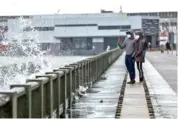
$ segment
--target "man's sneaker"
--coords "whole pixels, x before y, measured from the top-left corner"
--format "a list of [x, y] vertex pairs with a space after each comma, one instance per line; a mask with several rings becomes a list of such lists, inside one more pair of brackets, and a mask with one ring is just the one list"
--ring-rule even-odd
[[127, 82], [127, 84], [134, 84], [135, 82], [135, 80], [130, 80], [132, 81]]

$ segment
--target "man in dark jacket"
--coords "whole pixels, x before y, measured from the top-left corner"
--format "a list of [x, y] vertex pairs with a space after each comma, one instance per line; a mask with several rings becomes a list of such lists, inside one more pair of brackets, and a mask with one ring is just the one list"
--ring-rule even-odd
[[168, 55], [170, 50], [171, 52], [171, 47], [169, 41], [167, 41], [166, 44], [166, 46], [167, 53]]
[[137, 66], [137, 68], [139, 72], [140, 83], [141, 82], [144, 80], [144, 76], [143, 72], [142, 63], [146, 62], [145, 61], [146, 46], [146, 42], [143, 37], [143, 33], [141, 32], [137, 32], [135, 38], [137, 40], [135, 44], [135, 59]]

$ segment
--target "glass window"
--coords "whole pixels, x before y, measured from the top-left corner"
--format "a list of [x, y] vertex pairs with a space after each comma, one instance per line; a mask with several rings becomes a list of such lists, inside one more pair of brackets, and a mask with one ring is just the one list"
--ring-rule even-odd
[[26, 27], [22, 30], [25, 31], [32, 31], [34, 29], [31, 27]]
[[81, 27], [88, 26], [97, 26], [97, 24], [68, 24], [64, 25], [60, 24], [62, 25], [55, 25], [55, 27], [78, 27], [83, 26]]
[[122, 25], [120, 26], [98, 26], [98, 29], [101, 30], [108, 30], [121, 29], [131, 29], [131, 26], [129, 25]]
[[177, 17], [177, 12], [175, 12], [171, 14], [173, 14], [173, 17]]
[[87, 40], [86, 38], [78, 38], [74, 39], [74, 48], [79, 49], [88, 49], [88, 45]]
[[24, 31], [32, 31], [33, 29], [39, 31], [53, 31], [54, 29], [54, 27], [33, 27], [35, 28], [29, 27], [27, 27], [22, 30]]
[[54, 27], [35, 27], [34, 29], [38, 31], [53, 31], [54, 29]]
[[131, 26], [129, 25], [123, 25], [123, 27], [122, 25], [120, 29], [131, 29]]

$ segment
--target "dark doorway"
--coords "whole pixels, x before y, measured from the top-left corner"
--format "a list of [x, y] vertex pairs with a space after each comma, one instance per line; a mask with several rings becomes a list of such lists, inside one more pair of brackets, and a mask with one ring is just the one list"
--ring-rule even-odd
[[152, 42], [152, 37], [150, 35], [146, 35], [145, 37], [147, 42], [150, 43], [148, 42], [152, 43], [151, 40]]

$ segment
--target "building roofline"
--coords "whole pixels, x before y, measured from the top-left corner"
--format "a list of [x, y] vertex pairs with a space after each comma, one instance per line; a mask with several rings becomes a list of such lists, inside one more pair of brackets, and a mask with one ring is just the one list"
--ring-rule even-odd
[[111, 13], [109, 12], [107, 13], [61, 13], [47, 14], [29, 14], [31, 15], [25, 14], [21, 15], [17, 14], [13, 15], [0, 15], [0, 17], [8, 17], [13, 16], [14, 17], [27, 16], [43, 16], [56, 15], [87, 15], [94, 14], [92, 15], [103, 14], [121, 14], [119, 12], [115, 12]]
[[178, 12], [178, 11], [157, 11], [153, 12], [124, 12], [127, 14], [132, 14], [145, 13], [170, 13], [168, 12], [174, 13]]
[[32, 15], [25, 14], [21, 15], [17, 14], [13, 15], [0, 15], [0, 17], [23, 17], [27, 16], [31, 17], [36, 16], [43, 16], [58, 15], [68, 15], [66, 16], [71, 15], [97, 15], [98, 14], [99, 15], [104, 14], [102, 15], [106, 14], [105, 15], [113, 14], [117, 15], [122, 14], [132, 14], [147, 13], [170, 13], [168, 12], [174, 13], [178, 13], [178, 11], [156, 11], [154, 12], [124, 12], [122, 13], [118, 12], [104, 13], [99, 13], [101, 12], [97, 13], [73, 13], [75, 14], [71, 13], [61, 13], [57, 14], [59, 13], [49, 14], [30, 14]]

